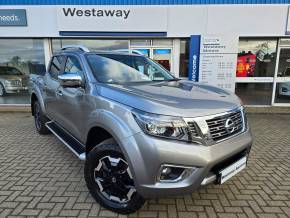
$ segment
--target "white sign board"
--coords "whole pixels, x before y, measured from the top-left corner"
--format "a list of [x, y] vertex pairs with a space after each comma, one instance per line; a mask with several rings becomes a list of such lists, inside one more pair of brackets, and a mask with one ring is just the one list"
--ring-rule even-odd
[[141, 6], [143, 7], [133, 6], [72, 6], [70, 7], [63, 7], [57, 8], [57, 19], [58, 27], [59, 31], [73, 31], [118, 32], [167, 32], [167, 8], [159, 6]]
[[208, 36], [202, 36], [201, 40], [200, 55], [199, 81], [225, 89], [234, 92], [235, 90], [236, 69], [238, 46], [238, 38], [231, 35], [227, 35], [219, 36], [212, 35]]
[[290, 35], [290, 13], [289, 9], [290, 11], [290, 6], [288, 6], [288, 13], [287, 22], [286, 31], [286, 35]]

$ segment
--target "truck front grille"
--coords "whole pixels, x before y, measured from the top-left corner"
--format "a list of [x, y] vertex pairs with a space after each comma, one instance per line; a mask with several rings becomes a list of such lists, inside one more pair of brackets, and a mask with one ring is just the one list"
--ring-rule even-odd
[[202, 117], [188, 118], [183, 118], [186, 122], [190, 132], [191, 136], [193, 142], [198, 142], [207, 145], [212, 145], [232, 137], [244, 131], [246, 127], [246, 118], [244, 113], [244, 109], [241, 107], [235, 110], [219, 114]]
[[209, 130], [211, 137], [214, 141], [219, 141], [225, 139], [242, 131], [244, 123], [243, 122], [243, 118], [242, 111], [240, 110], [235, 112], [229, 113], [225, 115], [215, 117], [206, 121], [209, 128]]

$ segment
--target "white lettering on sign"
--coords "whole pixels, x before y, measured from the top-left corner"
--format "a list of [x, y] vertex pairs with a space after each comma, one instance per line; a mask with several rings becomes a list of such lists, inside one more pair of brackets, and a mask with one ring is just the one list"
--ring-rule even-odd
[[0, 20], [3, 21], [9, 22], [12, 21], [19, 21], [19, 20], [18, 16], [13, 14], [14, 15], [6, 16], [0, 16]]
[[195, 81], [196, 80], [197, 70], [197, 55], [193, 55], [192, 66], [192, 80]]

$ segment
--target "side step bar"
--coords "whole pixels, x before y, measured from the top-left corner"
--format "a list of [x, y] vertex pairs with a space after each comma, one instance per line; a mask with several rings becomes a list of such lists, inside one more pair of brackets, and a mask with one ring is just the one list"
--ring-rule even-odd
[[205, 178], [204, 179], [201, 184], [202, 186], [210, 184], [216, 182], [217, 178], [217, 176], [215, 174], [211, 173]]
[[54, 122], [52, 121], [50, 121], [45, 124], [48, 129], [62, 142], [81, 160], [85, 160], [86, 159], [85, 146], [80, 143], [79, 141], [74, 138], [68, 133], [60, 127]]

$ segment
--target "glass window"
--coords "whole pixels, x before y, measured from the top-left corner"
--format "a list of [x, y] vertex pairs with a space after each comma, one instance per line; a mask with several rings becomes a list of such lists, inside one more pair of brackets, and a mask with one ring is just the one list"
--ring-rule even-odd
[[290, 101], [290, 83], [288, 82], [280, 82], [282, 83], [277, 83], [276, 86], [276, 90], [275, 103], [288, 103], [289, 105]]
[[135, 39], [130, 41], [130, 46], [151, 46], [151, 40], [147, 39]]
[[63, 62], [64, 57], [62, 56], [56, 56], [52, 59], [49, 72], [52, 78], [57, 79], [57, 78], [61, 71], [61, 67]]
[[179, 76], [182, 77], [188, 77], [188, 73], [189, 57], [189, 39], [182, 39], [180, 42], [180, 61]]
[[236, 86], [236, 93], [241, 99], [243, 103], [243, 104], [248, 105], [271, 105], [271, 104], [273, 85], [272, 83], [237, 83]]
[[166, 69], [169, 71], [170, 71], [171, 67], [171, 49], [153, 49], [153, 60], [154, 60], [164, 67]]
[[237, 64], [236, 77], [272, 77], [274, 76], [276, 60], [277, 44], [277, 39], [240, 39], [239, 43], [239, 47]]
[[44, 55], [43, 40], [39, 39], [0, 39], [0, 104], [29, 104], [29, 77], [33, 77], [37, 74], [43, 74], [45, 71], [45, 62]]
[[150, 59], [143, 56], [116, 55], [110, 54], [103, 54], [95, 55], [91, 55], [87, 55], [88, 61], [97, 80], [104, 83], [112, 83], [121, 84], [125, 83], [148, 82], [158, 81], [171, 80], [175, 78], [171, 75], [164, 69]]
[[278, 72], [277, 76], [280, 77], [290, 77], [290, 48], [281, 48], [280, 51], [279, 61]]
[[86, 47], [91, 50], [113, 50], [124, 49], [128, 49], [129, 40], [118, 40], [98, 39], [53, 39], [52, 42], [53, 52], [58, 51], [63, 47], [65, 46], [72, 45], [81, 45]]
[[72, 56], [68, 56], [66, 63], [65, 69], [65, 73], [71, 73], [73, 74], [82, 72], [82, 68], [79, 61], [76, 57]]
[[142, 54], [148, 57], [150, 56], [150, 49], [143, 49], [139, 48], [141, 49], [133, 49], [136, 50]]
[[170, 39], [153, 39], [152, 43], [154, 47], [155, 46], [166, 46], [171, 47], [173, 45], [173, 41]]

